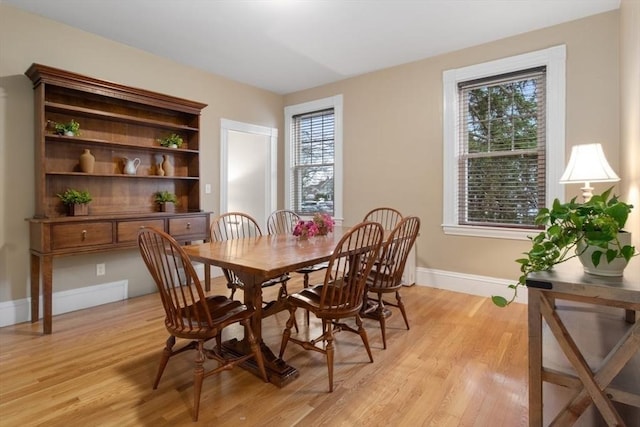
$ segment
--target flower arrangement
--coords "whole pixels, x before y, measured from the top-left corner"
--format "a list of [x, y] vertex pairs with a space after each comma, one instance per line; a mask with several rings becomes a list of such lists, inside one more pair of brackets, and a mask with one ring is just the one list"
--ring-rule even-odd
[[302, 238], [312, 237], [318, 233], [318, 228], [313, 220], [299, 220], [295, 226], [293, 230], [293, 235]]
[[332, 233], [335, 222], [329, 214], [325, 213], [316, 213], [313, 218], [313, 221], [318, 229], [318, 235], [327, 235], [330, 231]]
[[296, 224], [293, 231], [293, 235], [303, 238], [311, 237], [317, 235], [325, 235], [332, 231], [335, 223], [331, 216], [325, 213], [316, 213], [312, 220], [299, 220]]

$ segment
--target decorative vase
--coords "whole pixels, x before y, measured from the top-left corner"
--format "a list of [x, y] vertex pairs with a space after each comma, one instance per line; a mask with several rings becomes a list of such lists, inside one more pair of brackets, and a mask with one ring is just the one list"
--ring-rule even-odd
[[[616, 277], [623, 276], [623, 272], [629, 262], [624, 258], [615, 258], [609, 263], [607, 262], [605, 254], [603, 254], [597, 267], [592, 263], [592, 253], [597, 250], [604, 251], [602, 248], [595, 246], [587, 246], [584, 242], [580, 241], [577, 246], [576, 251], [586, 273], [601, 276]], [[618, 239], [621, 246], [631, 245], [631, 233], [627, 232], [618, 232]], [[609, 243], [609, 245], [612, 249], [617, 249], [614, 242]]]
[[166, 174], [165, 173], [162, 167], [163, 160], [163, 156], [159, 154], [155, 156], [155, 158], [156, 174], [159, 176], [163, 176]]
[[168, 155], [163, 155], [164, 160], [162, 164], [162, 169], [164, 172], [164, 176], [168, 176], [169, 177], [174, 175], [174, 166], [170, 163], [170, 159]]
[[94, 173], [95, 157], [91, 154], [89, 149], [84, 149], [83, 153], [80, 156], [79, 162], [81, 171], [85, 173]]

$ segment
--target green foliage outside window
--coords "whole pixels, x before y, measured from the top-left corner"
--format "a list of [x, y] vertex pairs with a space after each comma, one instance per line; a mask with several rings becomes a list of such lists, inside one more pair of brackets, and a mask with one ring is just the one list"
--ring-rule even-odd
[[539, 155], [544, 148], [544, 106], [541, 82], [537, 77], [526, 77], [519, 80], [487, 84], [467, 89], [461, 89], [465, 102], [465, 152], [460, 156], [461, 184], [460, 196], [464, 198], [460, 215], [460, 223], [470, 225], [506, 225], [535, 227], [535, 218], [544, 201], [544, 174], [544, 156]]

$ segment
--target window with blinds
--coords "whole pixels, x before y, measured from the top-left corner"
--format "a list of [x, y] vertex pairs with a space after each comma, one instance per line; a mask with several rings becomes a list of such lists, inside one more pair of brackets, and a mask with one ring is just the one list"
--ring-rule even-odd
[[293, 149], [293, 155], [291, 171], [292, 191], [290, 193], [291, 205], [296, 213], [306, 216], [318, 212], [324, 212], [334, 215], [334, 178], [335, 156], [335, 125], [334, 108], [329, 108], [318, 111], [294, 115], [291, 122], [291, 134]]
[[458, 220], [461, 225], [520, 228], [539, 228], [533, 223], [536, 215], [545, 202], [545, 127], [545, 109], [546, 67], [541, 67], [488, 78], [458, 83], [460, 113], [459, 117], [458, 182]]

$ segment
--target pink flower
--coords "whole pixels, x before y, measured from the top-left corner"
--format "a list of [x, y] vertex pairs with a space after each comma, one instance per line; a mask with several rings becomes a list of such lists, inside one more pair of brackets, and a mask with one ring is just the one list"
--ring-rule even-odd
[[316, 213], [312, 220], [299, 220], [296, 224], [293, 230], [293, 236], [304, 236], [311, 237], [317, 235], [325, 235], [333, 231], [335, 222], [329, 214], [323, 213]]
[[315, 235], [319, 232], [318, 228], [314, 221], [310, 220], [309, 221], [299, 220], [295, 227], [294, 226], [293, 235], [298, 236], [307, 236], [311, 237]]
[[335, 222], [329, 214], [325, 213], [315, 213], [313, 220], [322, 233], [320, 234], [326, 234], [333, 231], [333, 229]]

